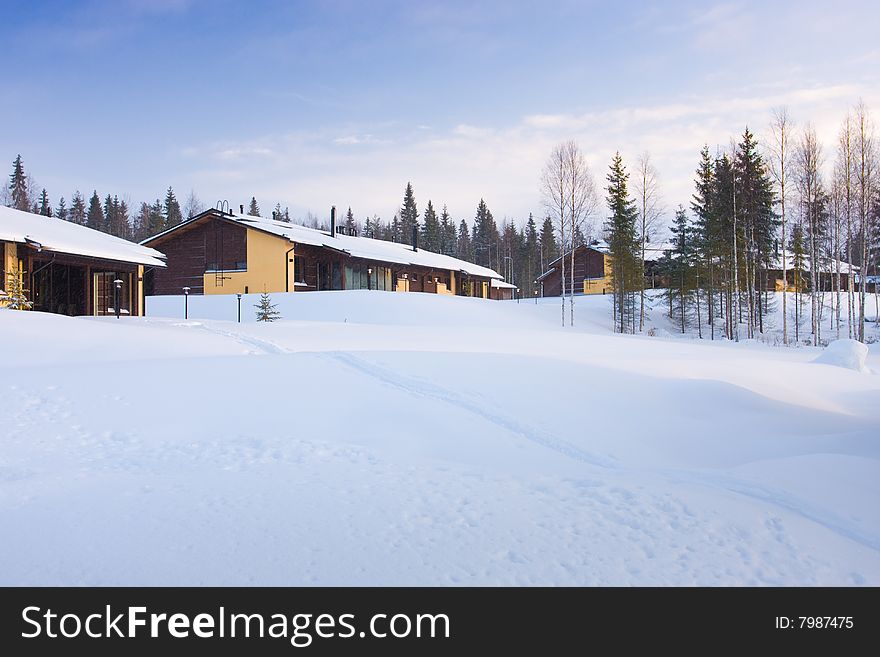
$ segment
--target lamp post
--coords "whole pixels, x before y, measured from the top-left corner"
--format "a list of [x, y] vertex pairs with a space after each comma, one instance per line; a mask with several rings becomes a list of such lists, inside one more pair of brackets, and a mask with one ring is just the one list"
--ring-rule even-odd
[[371, 285], [372, 267], [368, 267], [368, 291], [371, 290]]
[[241, 323], [241, 303], [242, 295], [241, 293], [237, 293], [238, 309], [238, 323]]
[[182, 289], [184, 293], [185, 299], [185, 319], [188, 319], [188, 297], [190, 289], [190, 287], [186, 286], [185, 285]]
[[116, 318], [119, 319], [120, 317], [121, 287], [124, 282], [120, 279], [115, 279], [114, 281], [115, 291], [115, 310]]
[[537, 305], [538, 301], [538, 291], [536, 288], [534, 291], [535, 304]]

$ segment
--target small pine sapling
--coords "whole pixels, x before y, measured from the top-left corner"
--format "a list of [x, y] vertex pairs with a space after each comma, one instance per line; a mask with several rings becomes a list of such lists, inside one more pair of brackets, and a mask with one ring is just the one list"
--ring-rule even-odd
[[255, 304], [257, 320], [263, 322], [271, 322], [281, 318], [280, 312], [277, 309], [277, 305], [271, 303], [271, 299], [269, 293], [265, 289], [261, 295], [260, 302]]
[[7, 273], [6, 289], [0, 289], [0, 307], [6, 307], [13, 310], [25, 310], [33, 308], [33, 303], [28, 300], [24, 289], [23, 278], [20, 271], [16, 268]]

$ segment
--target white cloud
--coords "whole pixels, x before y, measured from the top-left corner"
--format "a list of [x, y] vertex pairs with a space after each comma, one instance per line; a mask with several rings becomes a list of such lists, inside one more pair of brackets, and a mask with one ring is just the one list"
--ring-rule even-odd
[[592, 112], [529, 115], [503, 128], [460, 123], [449, 128], [426, 131], [415, 125], [409, 131], [393, 125], [394, 140], [383, 138], [382, 131], [391, 132], [390, 124], [341, 134], [334, 130], [271, 135], [241, 143], [229, 142], [195, 150], [207, 154], [198, 159], [203, 168], [191, 174], [199, 180], [192, 185], [220, 198], [257, 196], [262, 204], [282, 203], [299, 212], [311, 211], [322, 217], [331, 204], [353, 208], [358, 216], [376, 213], [389, 219], [400, 203], [406, 181], [413, 181], [420, 209], [431, 199], [437, 207], [445, 203], [456, 218], [472, 218], [478, 200], [484, 197], [498, 219], [508, 215], [522, 221], [531, 212], [542, 213], [537, 178], [551, 146], [563, 139], [576, 138], [586, 153], [598, 185], [602, 186], [608, 161], [617, 149], [631, 166], [641, 152], [650, 151], [660, 174], [666, 209], [689, 203], [698, 153], [703, 144], [727, 146], [731, 137], [739, 137], [746, 124], [760, 137], [766, 130], [773, 107], [788, 105], [796, 120], [813, 122], [831, 154], [838, 124], [860, 95], [872, 107], [880, 109], [880, 92], [853, 83], [784, 89], [757, 88], [733, 98], [711, 97], [679, 98], [665, 104], [611, 108]]

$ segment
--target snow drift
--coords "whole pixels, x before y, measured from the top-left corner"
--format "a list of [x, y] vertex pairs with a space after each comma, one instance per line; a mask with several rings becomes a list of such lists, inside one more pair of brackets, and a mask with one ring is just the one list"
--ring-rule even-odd
[[871, 373], [866, 364], [868, 353], [868, 347], [863, 343], [850, 339], [840, 339], [831, 342], [813, 362], [840, 367], [863, 373]]

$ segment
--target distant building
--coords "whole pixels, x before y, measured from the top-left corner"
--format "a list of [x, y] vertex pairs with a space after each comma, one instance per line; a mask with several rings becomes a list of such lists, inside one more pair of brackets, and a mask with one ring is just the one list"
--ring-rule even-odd
[[335, 213], [331, 215], [331, 228], [327, 232], [291, 223], [210, 209], [164, 232], [144, 240], [141, 244], [159, 249], [167, 256], [167, 268], [153, 271], [147, 282], [147, 295], [179, 295], [185, 286], [193, 294], [216, 294], [370, 289], [375, 290], [420, 292], [490, 298], [490, 281], [502, 279], [498, 272], [453, 257], [424, 250], [414, 246], [346, 234], [344, 226], [336, 226]]
[[514, 285], [499, 279], [492, 279], [490, 283], [490, 295], [493, 300], [512, 300], [518, 288]]
[[[578, 245], [574, 250], [574, 294], [603, 294], [610, 293], [612, 289], [611, 276], [611, 258], [603, 244]], [[571, 292], [571, 250], [569, 252], [548, 264], [547, 269], [537, 280], [542, 289], [542, 296], [552, 297]], [[564, 280], [562, 258], [565, 258], [564, 267]]]
[[144, 276], [147, 271], [165, 268], [163, 257], [158, 251], [61, 219], [0, 207], [0, 297], [8, 296], [15, 289], [21, 290], [32, 305], [32, 310], [69, 315], [115, 315], [118, 306], [120, 315], [144, 315]]

